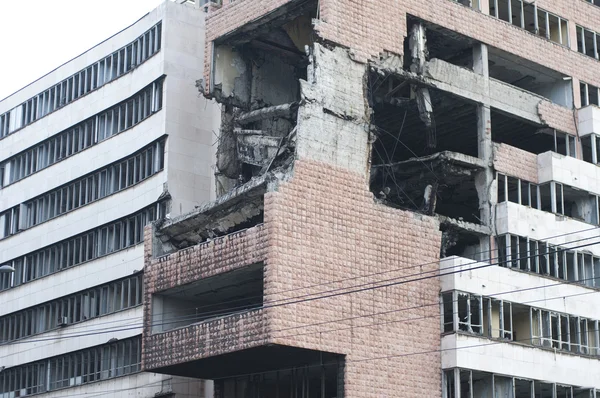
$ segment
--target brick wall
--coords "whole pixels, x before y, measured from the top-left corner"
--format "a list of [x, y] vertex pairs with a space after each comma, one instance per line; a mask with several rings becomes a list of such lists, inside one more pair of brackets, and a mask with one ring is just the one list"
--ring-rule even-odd
[[541, 101], [538, 106], [538, 113], [542, 121], [549, 126], [563, 132], [566, 132], [572, 134], [576, 134], [577, 130], [573, 111], [569, 111], [565, 108], [556, 104], [554, 104], [548, 101]]
[[495, 170], [501, 173], [528, 181], [534, 183], [538, 183], [538, 174], [537, 155], [506, 144], [500, 144], [496, 143], [494, 146], [494, 166]]
[[[292, 178], [265, 196], [264, 226], [246, 232], [256, 234], [255, 240], [242, 236], [233, 237], [229, 248], [222, 250], [218, 244], [201, 245], [158, 259], [146, 258], [146, 288], [143, 366], [148, 369], [192, 360], [268, 343], [346, 354], [345, 379], [346, 397], [397, 396], [401, 390], [404, 396], [441, 397], [441, 379], [440, 335], [438, 298], [439, 284], [437, 276], [441, 235], [436, 220], [413, 213], [394, 209], [375, 203], [363, 175], [316, 161], [296, 161]], [[261, 255], [247, 258], [253, 249], [244, 243], [251, 240], [257, 251], [265, 253], [265, 309], [194, 325], [160, 334], [150, 335], [150, 294], [158, 288], [171, 287], [229, 269], [237, 264], [255, 262]], [[430, 279], [301, 303], [273, 306], [268, 304], [311, 294], [368, 285], [382, 281], [401, 281], [425, 275], [435, 276]], [[217, 266], [222, 258], [228, 265], [231, 258], [241, 258], [230, 265]], [[151, 238], [146, 235], [146, 251], [151, 243]], [[429, 352], [421, 355], [406, 355], [417, 352]]]
[[[343, 169], [312, 161], [296, 161], [293, 179], [265, 197], [265, 223], [268, 227], [270, 239], [265, 295], [268, 300], [280, 300], [295, 296], [347, 288], [359, 285], [366, 286], [383, 280], [400, 281], [417, 274], [437, 275], [441, 234], [435, 220], [409, 212], [397, 210], [375, 203], [363, 177]], [[271, 308], [269, 317], [272, 340], [276, 343], [347, 354], [346, 373], [346, 397], [376, 397], [397, 396], [416, 397], [440, 397], [440, 353], [407, 356], [401, 355], [440, 349], [439, 306], [431, 305], [412, 310], [399, 310], [438, 302], [439, 282], [436, 278], [319, 300]], [[372, 361], [364, 359], [386, 356], [390, 358]], [[387, 314], [371, 316], [383, 312]]]
[[[263, 224], [252, 228], [235, 233], [158, 258], [152, 259], [152, 226], [146, 226], [144, 233], [144, 337], [142, 341], [142, 367], [159, 367], [169, 363], [179, 363], [187, 361], [199, 355], [208, 356], [232, 350], [242, 349], [250, 344], [259, 345], [260, 341], [255, 338], [257, 334], [262, 335], [264, 323], [261, 311], [255, 311], [251, 313], [182, 328], [160, 334], [152, 335], [152, 294], [165, 290], [263, 261], [266, 257], [266, 234]], [[172, 347], [166, 355], [163, 345], [166, 341]], [[232, 338], [225, 341], [217, 336], [227, 335]], [[191, 350], [189, 345], [191, 341], [196, 342], [195, 349]]]

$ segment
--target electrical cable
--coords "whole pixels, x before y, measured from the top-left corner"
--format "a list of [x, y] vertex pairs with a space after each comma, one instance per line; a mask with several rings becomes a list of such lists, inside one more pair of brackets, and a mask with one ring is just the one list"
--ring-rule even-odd
[[[383, 285], [367, 287], [362, 287], [365, 285], [360, 285], [354, 291], [331, 293], [325, 296], [307, 298], [290, 302], [263, 305], [253, 310], [279, 307], [285, 305], [296, 304], [326, 298], [336, 297], [342, 295], [355, 293], [375, 289], [403, 284], [427, 279], [466, 272], [489, 267], [500, 263], [491, 263], [475, 267], [451, 272], [404, 281], [387, 283]], [[57, 337], [37, 339], [25, 339], [22, 341], [17, 340], [10, 343], [8, 345], [47, 341], [55, 341], [58, 339], [72, 338], [120, 331], [133, 330], [139, 328], [140, 326], [116, 329], [111, 328], [98, 332], [93, 331], [79, 334], [63, 334]], [[585, 247], [598, 244], [600, 241], [574, 247], [558, 249], [556, 252], [571, 250], [582, 247]], [[150, 326], [157, 326], [174, 323], [174, 319], [166, 322], [154, 323]], [[568, 281], [556, 283], [559, 286], [568, 284]], [[538, 256], [538, 255], [522, 257], [519, 260]], [[418, 306], [410, 309], [421, 308], [432, 304]], [[231, 317], [236, 312], [224, 314]], [[552, 285], [544, 285], [542, 288], [554, 286]], [[334, 320], [327, 323], [337, 322]], [[214, 320], [214, 317], [209, 318]]]

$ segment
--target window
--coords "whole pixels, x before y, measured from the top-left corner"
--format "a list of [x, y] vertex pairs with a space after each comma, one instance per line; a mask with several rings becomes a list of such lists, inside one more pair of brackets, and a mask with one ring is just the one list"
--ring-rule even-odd
[[458, 291], [443, 292], [441, 296], [444, 319], [443, 324], [445, 333], [458, 331], [481, 336], [512, 341], [571, 352], [576, 354], [600, 356], [600, 340], [599, 321], [572, 315], [560, 313], [513, 303], [496, 298]]
[[599, 91], [598, 87], [582, 82], [580, 84], [581, 108], [590, 105], [594, 105], [599, 106], [600, 104], [599, 95]]
[[[7, 112], [0, 116], [0, 139], [62, 107], [93, 90], [130, 71], [134, 65], [128, 64], [119, 75], [114, 53], [110, 55], [84, 70], [73, 75], [49, 89]], [[140, 64], [160, 50], [162, 29], [160, 22], [145, 33], [132, 42], [140, 47], [150, 37], [154, 38], [152, 45], [146, 44], [144, 52], [139, 56], [136, 64]], [[131, 44], [116, 52], [118, 53], [131, 46]]]
[[[20, 230], [29, 228], [66, 213], [129, 187], [161, 171], [161, 162], [149, 164], [148, 159], [162, 158], [164, 154], [159, 152], [164, 151], [164, 145], [163, 141], [157, 141], [142, 149], [128, 158], [76, 180], [66, 185], [44, 194], [25, 203], [8, 210], [0, 215], [0, 223], [4, 222], [5, 230], [3, 235], [0, 229], [0, 239], [16, 233]], [[119, 179], [123, 169], [125, 180], [121, 182]]]
[[577, 37], [577, 51], [583, 54], [594, 58], [599, 59], [598, 38], [598, 34], [593, 31], [577, 25], [576, 27]]
[[[111, 282], [105, 285], [90, 289], [27, 309], [0, 317], [0, 342], [4, 343], [41, 333], [70, 324], [79, 322], [142, 304], [142, 275], [137, 275], [133, 277]], [[49, 266], [49, 252], [36, 255], [42, 257], [39, 261], [46, 262], [40, 266], [44, 268]], [[78, 243], [74, 246], [75, 250], [84, 248], [84, 241], [80, 237]], [[96, 311], [97, 302], [106, 308], [105, 312]], [[16, 331], [13, 326], [19, 324], [28, 325]], [[108, 292], [115, 292], [115, 294], [108, 294]]]
[[21, 397], [62, 388], [79, 385], [94, 381], [120, 376], [137, 372], [141, 370], [141, 337], [135, 337], [108, 344], [70, 353], [42, 361], [6, 369], [0, 373], [0, 397]]
[[[79, 264], [132, 246], [141, 243], [143, 238], [143, 229], [145, 225], [164, 216], [166, 208], [166, 202], [159, 202], [129, 216], [70, 238], [8, 262], [6, 263], [16, 268], [9, 286], [0, 285], [2, 289], [20, 285], [42, 277]], [[107, 242], [102, 240], [102, 231], [106, 230], [111, 225], [119, 230], [122, 237], [113, 243], [111, 247], [107, 247]]]
[[600, 198], [596, 195], [568, 186], [555, 182], [551, 182], [539, 185], [526, 182], [517, 178], [501, 174], [497, 174], [498, 183], [497, 187], [498, 203], [507, 202], [511, 202], [535, 208], [544, 211], [562, 215], [588, 223], [598, 225], [600, 222]]
[[489, 14], [518, 27], [562, 45], [568, 46], [568, 30], [567, 21], [538, 7], [535, 3], [526, 2], [522, 0], [490, 0], [489, 5]]
[[553, 277], [574, 282], [590, 287], [600, 288], [600, 258], [586, 252], [584, 248], [577, 250], [568, 249], [524, 237], [508, 234], [496, 237], [496, 243], [498, 251], [499, 264], [504, 267], [515, 268], [525, 271]]
[[[95, 145], [99, 142], [120, 133], [134, 125], [133, 122], [125, 126], [124, 119], [128, 101], [128, 100], [96, 115], [66, 130], [61, 132], [37, 145], [8, 159], [0, 165], [0, 187], [10, 184], [25, 178], [36, 172], [52, 165], [83, 150]], [[137, 121], [139, 123], [161, 109], [162, 99], [163, 79], [159, 79], [135, 94], [132, 98], [147, 98], [149, 103], [154, 102], [155, 106], [145, 112], [142, 118]], [[5, 169], [6, 177], [3, 181], [1, 172]], [[120, 123], [119, 118], [124, 118]]]

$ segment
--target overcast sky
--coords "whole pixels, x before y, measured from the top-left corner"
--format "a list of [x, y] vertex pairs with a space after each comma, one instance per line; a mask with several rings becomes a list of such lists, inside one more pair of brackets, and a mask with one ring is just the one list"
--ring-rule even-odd
[[163, 0], [101, 0], [97, 1], [83, 0], [0, 0], [0, 41], [1, 45], [0, 64], [0, 99], [2, 99], [128, 26], [157, 6]]

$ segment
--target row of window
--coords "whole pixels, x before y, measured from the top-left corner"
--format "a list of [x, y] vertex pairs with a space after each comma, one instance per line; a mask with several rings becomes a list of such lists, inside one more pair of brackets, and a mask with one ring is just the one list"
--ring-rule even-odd
[[600, 321], [577, 316], [555, 312], [470, 293], [454, 291], [442, 293], [443, 327], [443, 333], [459, 331], [487, 337], [515, 341], [520, 343], [566, 351], [577, 354], [600, 356]]
[[482, 397], [531, 398], [600, 398], [600, 390], [595, 388], [566, 385], [543, 381], [500, 375], [479, 371], [455, 368], [443, 371], [443, 398], [478, 398]]
[[86, 94], [121, 76], [140, 64], [160, 50], [161, 44], [161, 24], [160, 22], [131, 43], [99, 61], [50, 88], [0, 116], [0, 139], [64, 106]]
[[[498, 261], [501, 266], [532, 272], [542, 275], [546, 275], [591, 287], [600, 288], [600, 258], [593, 255], [581, 248], [581, 250], [570, 250], [544, 242], [514, 235], [508, 234], [496, 237], [498, 250]], [[580, 245], [584, 245], [590, 242], [583, 240]]]
[[4, 273], [0, 275], [0, 290], [8, 289], [80, 264], [138, 244], [143, 241], [143, 229], [148, 223], [164, 217], [166, 208], [166, 202], [158, 202], [138, 212], [119, 220], [104, 225], [23, 256], [5, 263], [14, 267], [15, 271], [12, 275]]
[[588, 223], [599, 225], [600, 201], [598, 196], [590, 193], [572, 188], [556, 182], [550, 182], [538, 185], [513, 177], [498, 174], [498, 202], [512, 202], [549, 212], [566, 216]]
[[537, 7], [535, 2], [531, 3], [521, 0], [489, 0], [489, 14], [542, 37], [563, 45], [568, 46], [568, 22], [556, 15], [550, 13]]
[[111, 282], [105, 285], [93, 288], [40, 305], [8, 315], [0, 317], [0, 344], [41, 333], [60, 327], [112, 313], [142, 304], [142, 274], [133, 277]]
[[29, 201], [14, 207], [0, 214], [0, 239], [20, 231], [34, 226], [69, 212], [112, 194], [128, 188], [161, 171], [164, 166], [164, 151], [165, 141], [161, 140], [151, 144], [124, 160], [114, 163], [61, 187], [57, 188]]
[[[562, 45], [569, 46], [568, 35], [568, 21], [558, 16], [538, 8], [535, 2], [529, 2], [522, 0], [489, 0], [489, 14], [535, 34], [546, 38]], [[577, 43], [577, 51], [593, 58], [600, 59], [600, 53], [598, 33], [578, 25], [576, 25]], [[454, 0], [460, 3], [480, 9], [479, 0]], [[584, 0], [596, 5], [600, 5], [600, 0]]]
[[59, 133], [35, 146], [8, 159], [0, 165], [0, 188], [20, 180], [98, 143], [105, 139], [131, 128], [162, 108], [162, 100], [163, 78], [146, 87], [128, 99], [103, 112], [89, 118], [73, 127]]
[[0, 398], [9, 398], [29, 396], [35, 394], [112, 378], [137, 372], [141, 370], [141, 339], [139, 336], [63, 355], [37, 362], [6, 369], [0, 372]]

